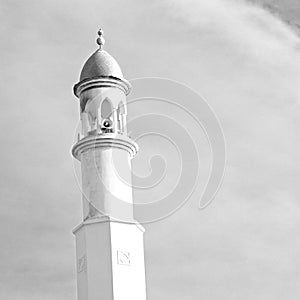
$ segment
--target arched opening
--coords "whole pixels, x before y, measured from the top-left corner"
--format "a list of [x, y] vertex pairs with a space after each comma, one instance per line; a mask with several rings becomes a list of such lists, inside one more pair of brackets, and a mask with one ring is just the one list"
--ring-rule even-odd
[[120, 102], [118, 106], [117, 112], [118, 124], [118, 128], [120, 133], [126, 133], [126, 108], [124, 103], [122, 102]]
[[113, 111], [111, 102], [110, 102], [107, 97], [106, 99], [104, 99], [101, 105], [101, 116], [102, 120], [105, 119], [110, 119], [112, 116], [112, 111]]
[[115, 131], [114, 126], [115, 128], [114, 122], [115, 124], [115, 119], [113, 107], [109, 99], [107, 98], [105, 98], [101, 104], [101, 109], [100, 114], [102, 115], [98, 117], [98, 119], [100, 130], [103, 134], [104, 131], [106, 133]]

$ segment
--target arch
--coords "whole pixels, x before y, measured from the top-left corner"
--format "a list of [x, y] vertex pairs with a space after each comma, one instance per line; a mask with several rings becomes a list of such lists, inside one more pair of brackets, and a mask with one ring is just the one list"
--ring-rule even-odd
[[125, 104], [121, 101], [118, 106], [117, 110], [118, 128], [120, 133], [126, 133], [126, 108]]
[[105, 98], [102, 103], [101, 106], [101, 117], [102, 119], [111, 118], [113, 110], [112, 104], [111, 103], [108, 98]]
[[118, 106], [118, 113], [119, 115], [124, 114], [126, 114], [126, 108], [125, 104], [121, 101]]

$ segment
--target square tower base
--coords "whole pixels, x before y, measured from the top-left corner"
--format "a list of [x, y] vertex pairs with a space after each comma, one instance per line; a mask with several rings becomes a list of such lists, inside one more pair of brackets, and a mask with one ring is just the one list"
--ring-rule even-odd
[[76, 237], [77, 277], [77, 288], [78, 300], [146, 300], [145, 268], [144, 265], [144, 246], [143, 239], [144, 229], [141, 225], [132, 223], [124, 223], [113, 221], [108, 218], [96, 218], [85, 221], [72, 231]]

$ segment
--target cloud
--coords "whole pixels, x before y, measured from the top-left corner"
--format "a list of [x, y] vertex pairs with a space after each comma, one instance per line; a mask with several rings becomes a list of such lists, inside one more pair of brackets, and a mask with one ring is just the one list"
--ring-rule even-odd
[[[228, 164], [223, 186], [211, 208], [199, 215], [204, 221], [192, 222], [196, 216], [187, 207], [180, 211], [178, 218], [173, 217], [172, 230], [177, 232], [177, 239], [170, 232], [162, 233], [160, 225], [160, 239], [164, 240], [164, 252], [170, 250], [168, 245], [188, 245], [181, 248], [183, 261], [175, 274], [181, 273], [181, 278], [185, 286], [197, 279], [190, 287], [195, 298], [202, 296], [212, 299], [224, 298], [263, 299], [280, 299], [290, 285], [289, 279], [297, 276], [291, 256], [298, 262], [295, 254], [300, 245], [293, 237], [299, 224], [298, 218], [299, 206], [298, 200], [299, 190], [295, 184], [297, 177], [299, 180], [299, 169], [296, 164], [299, 147], [296, 137], [299, 130], [299, 92], [298, 83], [300, 78], [299, 59], [299, 38], [287, 25], [265, 10], [241, 1], [173, 1], [167, 3], [171, 14], [178, 22], [180, 32], [193, 31], [193, 35], [188, 37], [194, 49], [190, 49], [191, 60], [184, 65], [190, 73], [185, 80], [193, 87], [204, 93], [221, 119], [227, 140]], [[169, 268], [173, 270], [172, 262], [178, 258], [178, 253], [168, 252]], [[297, 288], [291, 288], [287, 297], [292, 298], [300, 292]], [[205, 254], [211, 253], [210, 257], [197, 256], [197, 252], [203, 250]], [[173, 297], [184, 297], [184, 291], [180, 290]], [[179, 278], [175, 275], [168, 278], [174, 282]], [[182, 225], [179, 220], [186, 220], [190, 225]], [[161, 282], [166, 274], [162, 274], [156, 281]], [[227, 261], [227, 253], [232, 253], [231, 260]], [[259, 286], [259, 281], [265, 282], [265, 287]], [[199, 266], [188, 266], [191, 261]], [[187, 272], [179, 271], [183, 265]], [[202, 266], [203, 260], [207, 262], [207, 266]], [[182, 76], [183, 68], [177, 71]], [[155, 225], [148, 230], [156, 230]], [[221, 297], [219, 290], [225, 292]], [[208, 276], [201, 277], [206, 272]], [[161, 264], [167, 264], [165, 260]]]

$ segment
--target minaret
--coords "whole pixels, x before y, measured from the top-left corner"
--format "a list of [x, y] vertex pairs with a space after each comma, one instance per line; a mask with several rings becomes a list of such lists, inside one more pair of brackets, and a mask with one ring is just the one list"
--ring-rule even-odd
[[99, 49], [91, 55], [82, 69], [79, 82], [74, 87], [74, 92], [80, 101], [80, 117], [82, 129], [77, 141], [72, 150], [73, 156], [81, 162], [83, 213], [83, 222], [73, 230], [76, 239], [77, 277], [77, 290], [78, 300], [146, 300], [143, 235], [145, 229], [134, 219], [131, 180], [131, 161], [138, 149], [137, 144], [128, 137], [126, 129], [126, 97], [129, 93], [131, 86], [123, 77], [122, 71], [114, 58], [103, 49], [104, 42], [103, 33], [100, 28], [97, 42]]

